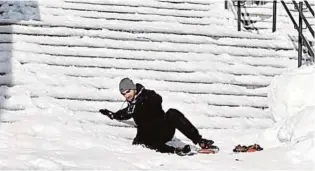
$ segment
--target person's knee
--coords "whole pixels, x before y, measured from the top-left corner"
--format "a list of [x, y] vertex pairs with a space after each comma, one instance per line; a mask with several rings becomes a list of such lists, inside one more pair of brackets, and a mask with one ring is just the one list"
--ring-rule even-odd
[[167, 113], [173, 113], [180, 112], [178, 110], [174, 108], [169, 108], [171, 109], [168, 109]]
[[173, 108], [170, 108], [166, 113], [166, 119], [172, 120], [172, 119], [181, 117], [182, 116], [184, 115], [178, 110]]

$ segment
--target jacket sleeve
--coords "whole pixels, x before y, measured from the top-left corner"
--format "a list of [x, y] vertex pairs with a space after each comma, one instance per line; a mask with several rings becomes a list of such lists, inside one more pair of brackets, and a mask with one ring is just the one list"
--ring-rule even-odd
[[127, 120], [133, 117], [132, 116], [132, 115], [127, 113], [127, 108], [127, 107], [120, 110], [118, 110], [115, 114], [114, 112], [113, 118], [117, 120]]

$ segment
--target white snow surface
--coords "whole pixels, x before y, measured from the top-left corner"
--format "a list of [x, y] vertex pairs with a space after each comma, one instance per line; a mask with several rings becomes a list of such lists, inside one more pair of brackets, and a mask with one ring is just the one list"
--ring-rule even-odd
[[[306, 66], [295, 70], [297, 55], [294, 44], [283, 31], [274, 33], [266, 32], [259, 34], [247, 32], [236, 32], [236, 24], [233, 13], [222, 10], [224, 1], [200, 0], [152, 0], [146, 1], [90, 0], [26, 1], [15, 0], [11, 1], [0, 1], [0, 22], [17, 22], [21, 25], [0, 25], [0, 110], [1, 114], [0, 135], [0, 170], [176, 170], [314, 170], [315, 138], [314, 130], [315, 116], [315, 66]], [[123, 100], [117, 88], [120, 79], [128, 75], [136, 82], [143, 83], [147, 88], [156, 90], [163, 98], [163, 109], [176, 108], [183, 112], [199, 130], [203, 137], [212, 139], [221, 150], [215, 155], [198, 155], [181, 157], [173, 154], [163, 154], [138, 146], [130, 145], [136, 133], [133, 121], [120, 122], [108, 119], [97, 112], [100, 108], [107, 108], [114, 111], [123, 107]], [[260, 145], [265, 149], [261, 152], [236, 154], [231, 151], [237, 144], [250, 145], [255, 143]], [[194, 146], [190, 140], [178, 131], [170, 145], [177, 146], [188, 144]], [[115, 13], [103, 15], [109, 9], [117, 12], [122, 11], [134, 14]], [[241, 85], [265, 87], [251, 89]], [[196, 26], [195, 23], [209, 24], [205, 26]], [[110, 20], [113, 16], [122, 20]], [[223, 37], [217, 40], [210, 36]], [[132, 20], [142, 20], [134, 24]], [[123, 32], [127, 30], [139, 33]], [[268, 107], [268, 110], [259, 109]], [[61, 37], [48, 37], [53, 35]]]
[[270, 85], [270, 90], [268, 95], [269, 99], [270, 109], [272, 114], [275, 121], [280, 121], [286, 118], [294, 115], [308, 107], [315, 107], [315, 89], [312, 87], [315, 87], [315, 67], [304, 67], [295, 71], [284, 73], [280, 76], [276, 76]]

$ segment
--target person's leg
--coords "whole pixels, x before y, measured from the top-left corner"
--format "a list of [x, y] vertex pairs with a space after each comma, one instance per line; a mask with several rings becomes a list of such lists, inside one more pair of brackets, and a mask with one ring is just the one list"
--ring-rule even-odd
[[172, 125], [181, 132], [188, 138], [193, 141], [194, 145], [195, 143], [196, 145], [201, 138], [201, 134], [200, 136], [199, 132], [195, 126], [179, 111], [175, 109], [170, 109], [166, 112], [165, 117], [166, 121], [170, 124]]
[[165, 124], [167, 125], [164, 125], [162, 129], [160, 131], [160, 135], [157, 136], [161, 136], [162, 143], [165, 143], [171, 141], [175, 134], [176, 129], [175, 126], [169, 124]]
[[203, 139], [196, 127], [179, 111], [176, 109], [170, 109], [166, 112], [165, 117], [166, 121], [170, 124], [172, 125], [181, 132], [195, 144], [199, 144], [202, 148], [209, 148], [213, 143], [213, 141], [211, 140]]

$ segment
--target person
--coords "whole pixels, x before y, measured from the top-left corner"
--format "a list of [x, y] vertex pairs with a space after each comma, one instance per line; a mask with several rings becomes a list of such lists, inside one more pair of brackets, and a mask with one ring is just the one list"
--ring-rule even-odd
[[162, 153], [186, 153], [190, 152], [190, 146], [188, 145], [176, 148], [165, 144], [172, 139], [177, 128], [181, 132], [195, 144], [197, 144], [203, 149], [207, 149], [211, 148], [214, 142], [213, 140], [209, 140], [202, 137], [196, 128], [179, 110], [172, 108], [164, 112], [162, 108], [162, 97], [153, 90], [145, 89], [145, 87], [139, 83], [135, 84], [133, 82], [130, 78], [123, 78], [119, 84], [119, 91], [124, 97], [128, 104], [125, 108], [121, 109], [116, 112], [112, 112], [107, 109], [100, 109], [99, 112], [107, 116], [111, 119], [121, 120], [125, 120], [133, 118], [137, 128], [137, 132], [132, 144], [135, 145], [143, 145], [148, 148], [155, 150]]

